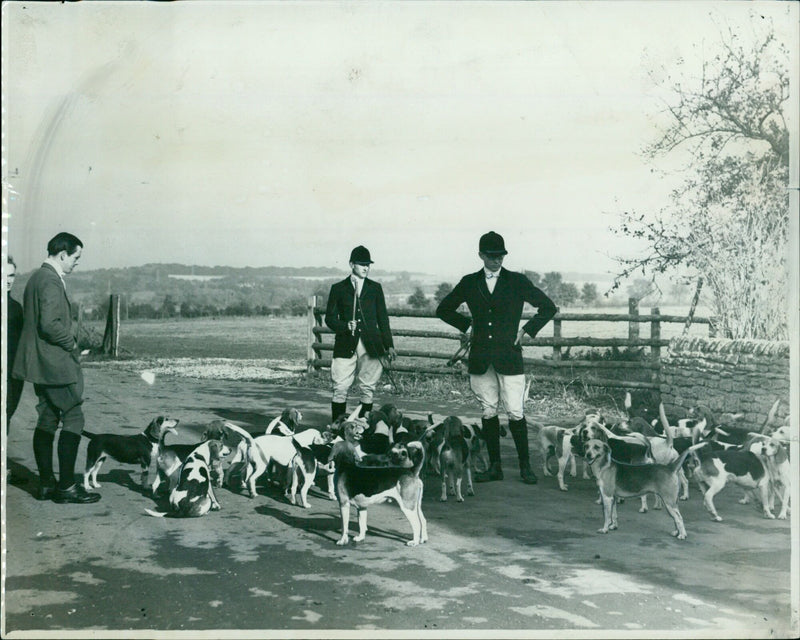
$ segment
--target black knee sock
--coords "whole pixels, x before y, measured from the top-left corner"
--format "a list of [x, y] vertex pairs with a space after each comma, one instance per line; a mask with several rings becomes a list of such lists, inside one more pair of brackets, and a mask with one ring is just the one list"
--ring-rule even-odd
[[49, 484], [54, 483], [53, 462], [53, 443], [55, 434], [41, 429], [35, 429], [33, 437], [33, 451], [41, 482], [45, 484]]
[[509, 420], [509, 426], [518, 456], [519, 461], [521, 466], [529, 466], [529, 451], [527, 425], [525, 417], [519, 420]]
[[346, 413], [346, 402], [341, 403], [335, 402], [331, 402], [331, 408], [332, 422], [334, 422], [342, 415]]
[[500, 433], [500, 424], [498, 416], [490, 418], [482, 418], [483, 433], [487, 448], [487, 452], [490, 464], [500, 466], [500, 445], [499, 441]]
[[372, 411], [373, 405], [372, 403], [362, 403], [359, 413], [359, 417], [364, 417], [368, 412]]
[[59, 437], [58, 445], [59, 477], [58, 487], [61, 489], [67, 489], [75, 483], [74, 473], [74, 469], [81, 438], [79, 434], [62, 430]]

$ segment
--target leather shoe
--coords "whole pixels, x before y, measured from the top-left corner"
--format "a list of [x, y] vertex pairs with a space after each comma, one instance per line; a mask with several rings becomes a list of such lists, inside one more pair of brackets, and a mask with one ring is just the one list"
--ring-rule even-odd
[[80, 485], [74, 484], [67, 489], [63, 489], [57, 488], [53, 493], [52, 498], [53, 502], [60, 504], [85, 504], [94, 503], [100, 500], [101, 496], [99, 493], [89, 493]]
[[56, 482], [54, 478], [51, 482], [41, 480], [39, 486], [35, 495], [35, 498], [40, 501], [43, 501], [51, 499], [55, 491], [56, 487]]
[[529, 465], [522, 465], [520, 471], [521, 478], [523, 483], [528, 484], [537, 484], [538, 480], [535, 474], [532, 470]]
[[476, 482], [503, 481], [503, 473], [499, 463], [492, 463], [488, 469], [484, 472], [476, 473], [474, 477]]

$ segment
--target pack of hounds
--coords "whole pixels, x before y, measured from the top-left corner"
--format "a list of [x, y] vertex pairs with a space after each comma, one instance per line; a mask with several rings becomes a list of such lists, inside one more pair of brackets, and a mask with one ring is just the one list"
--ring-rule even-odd
[[[425, 476], [441, 477], [440, 501], [464, 501], [464, 494], [474, 497], [473, 472], [487, 469], [486, 448], [481, 427], [451, 415], [437, 422], [431, 413], [424, 420], [407, 417], [394, 405], [388, 404], [359, 416], [361, 407], [321, 429], [302, 425], [302, 412], [288, 407], [260, 433], [252, 433], [228, 420], [214, 420], [207, 425], [197, 444], [166, 444], [167, 434], [177, 434], [178, 420], [162, 416], [155, 418], [142, 433], [132, 436], [83, 432], [89, 439], [83, 485], [87, 490], [100, 487], [96, 478], [105, 459], [141, 466], [141, 489], [159, 501], [167, 494], [166, 511], [144, 510], [151, 516], [198, 517], [221, 508], [215, 490], [224, 487], [255, 499], [259, 480], [278, 482], [290, 504], [309, 509], [308, 492], [318, 479], [327, 483], [327, 497], [338, 502], [342, 523], [339, 545], [349, 544], [350, 506], [358, 513], [358, 532], [352, 540], [363, 541], [367, 531], [368, 506], [392, 500], [401, 509], [412, 529], [411, 547], [428, 541], [427, 524], [421, 508]], [[784, 520], [789, 513], [790, 473], [788, 450], [790, 420], [776, 421], [780, 401], [776, 401], [758, 433], [735, 427], [741, 414], [714, 414], [702, 405], [690, 409], [687, 417], [669, 418], [661, 404], [656, 411], [644, 404], [634, 405], [630, 392], [625, 397], [626, 418], [610, 424], [599, 411], [588, 411], [578, 423], [569, 427], [532, 423], [546, 476], [552, 476], [551, 467], [556, 461], [558, 488], [566, 492], [565, 473], [577, 477], [577, 460], [583, 460], [583, 479], [595, 479], [603, 512], [602, 534], [617, 528], [617, 503], [628, 497], [641, 497], [640, 513], [648, 510], [647, 494], [655, 494], [657, 510], [663, 505], [675, 524], [674, 537], [686, 539], [686, 529], [677, 504], [689, 497], [689, 476], [694, 478], [702, 493], [704, 504], [714, 520], [721, 521], [712, 499], [731, 481], [744, 488], [743, 505], [755, 494], [765, 517], [774, 518], [776, 495], [781, 505], [777, 517]]]

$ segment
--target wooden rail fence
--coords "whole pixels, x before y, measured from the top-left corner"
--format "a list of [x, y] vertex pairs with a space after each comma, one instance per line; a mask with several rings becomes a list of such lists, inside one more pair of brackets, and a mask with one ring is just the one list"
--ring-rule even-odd
[[[662, 347], [669, 345], [669, 340], [662, 338], [662, 323], [686, 324], [687, 316], [662, 315], [657, 307], [650, 308], [650, 314], [640, 314], [637, 301], [631, 297], [627, 314], [581, 313], [557, 313], [553, 320], [553, 337], [523, 338], [523, 347], [552, 347], [550, 358], [523, 356], [526, 371], [537, 380], [584, 384], [594, 386], [657, 389]], [[460, 343], [460, 333], [454, 330], [433, 330], [393, 328], [392, 333], [395, 338], [435, 339], [452, 341], [455, 346], [451, 353], [420, 349], [402, 348], [402, 340], [394, 340], [398, 357], [434, 361], [423, 365], [396, 360], [392, 365], [392, 371], [444, 375], [462, 374], [461, 367], [448, 367], [445, 363], [452, 358]], [[331, 358], [322, 355], [333, 350], [333, 341], [325, 342], [322, 337], [334, 334], [324, 323], [324, 310], [316, 306], [316, 295], [308, 299], [307, 328], [307, 362], [309, 371], [331, 367]], [[649, 358], [633, 361], [563, 359], [562, 347], [590, 347], [649, 348]], [[628, 324], [628, 338], [562, 337], [563, 322], [593, 322], [624, 322]], [[429, 310], [389, 309], [390, 318], [407, 317], [428, 318], [439, 326], [447, 326]], [[710, 318], [694, 317], [692, 323], [708, 325], [708, 335], [713, 338], [714, 326]], [[640, 337], [640, 324], [650, 324], [650, 335], [647, 339]], [[614, 371], [618, 376], [609, 378], [583, 374], [589, 372], [602, 375]], [[531, 318], [533, 313], [525, 313], [523, 319]], [[644, 373], [647, 380], [635, 379]], [[432, 366], [438, 361], [445, 361], [438, 366]]]

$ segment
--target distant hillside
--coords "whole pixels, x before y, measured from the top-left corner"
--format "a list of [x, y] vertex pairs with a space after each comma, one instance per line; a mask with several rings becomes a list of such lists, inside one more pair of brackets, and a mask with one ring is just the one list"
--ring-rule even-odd
[[[120, 294], [127, 313], [148, 317], [149, 313], [168, 315], [207, 314], [227, 309], [229, 314], [249, 315], [253, 313], [303, 313], [310, 295], [316, 295], [319, 304], [325, 304], [331, 284], [347, 276], [347, 270], [329, 267], [254, 267], [204, 266], [169, 263], [153, 263], [135, 267], [101, 269], [86, 271], [78, 269], [67, 278], [67, 287], [70, 298], [90, 314], [103, 316], [110, 294]], [[374, 270], [370, 275], [382, 284], [389, 306], [405, 306], [410, 295], [417, 289], [421, 289], [432, 305], [435, 293], [442, 282], [455, 286], [459, 277], [403, 271]], [[609, 277], [603, 274], [563, 273], [564, 286], [543, 287], [557, 303], [568, 305], [577, 300], [584, 283], [595, 283], [600, 296], [610, 283]], [[12, 294], [19, 300], [30, 273], [19, 275]], [[619, 300], [603, 299], [597, 301], [606, 304], [626, 302], [625, 293], [619, 292]]]

